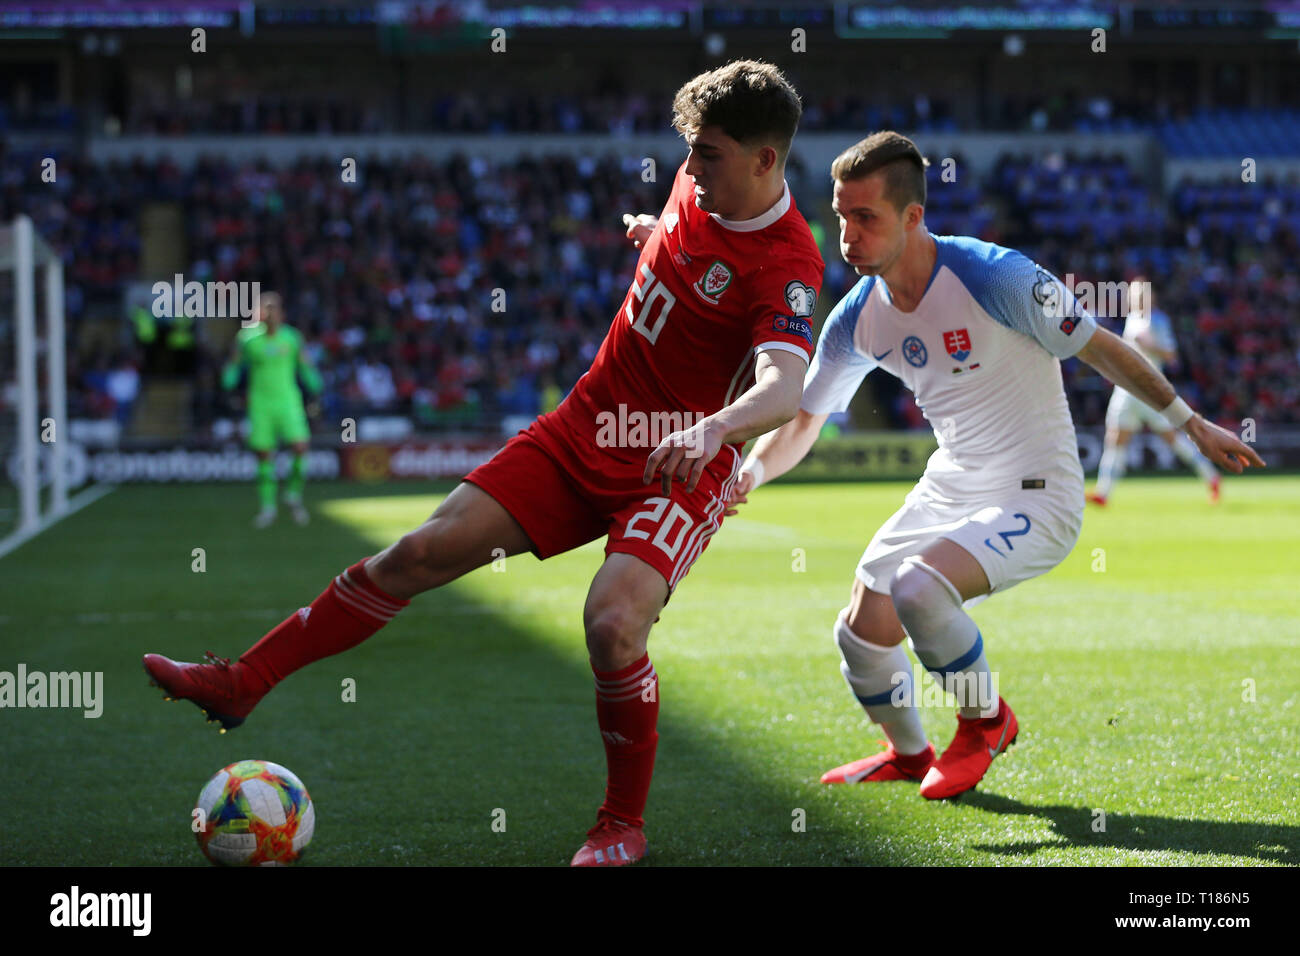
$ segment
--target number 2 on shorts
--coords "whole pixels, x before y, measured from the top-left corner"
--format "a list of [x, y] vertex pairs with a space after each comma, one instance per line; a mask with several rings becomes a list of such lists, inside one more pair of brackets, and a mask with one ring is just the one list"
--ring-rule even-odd
[[[1025, 535], [1030, 530], [1031, 526], [1030, 519], [1022, 513], [1015, 513], [1013, 517], [1024, 521], [1024, 526], [1018, 530], [998, 532], [998, 536], [1002, 538], [1004, 543], [1009, 551], [1013, 551], [1014, 547], [1009, 538]], [[1003, 553], [992, 543], [991, 538], [986, 538], [984, 543], [1001, 556]]]

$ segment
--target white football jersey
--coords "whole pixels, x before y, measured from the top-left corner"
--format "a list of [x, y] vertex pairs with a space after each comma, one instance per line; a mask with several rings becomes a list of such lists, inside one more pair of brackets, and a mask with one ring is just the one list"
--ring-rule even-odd
[[1126, 318], [1123, 335], [1124, 341], [1142, 354], [1158, 369], [1162, 369], [1164, 365], [1163, 359], [1140, 344], [1137, 339], [1137, 335], [1148, 331], [1161, 348], [1172, 352], [1177, 349], [1171, 320], [1167, 314], [1157, 309], [1145, 313], [1137, 311], [1130, 312]]
[[1062, 382], [1059, 359], [1075, 355], [1092, 337], [1097, 325], [1059, 279], [1018, 252], [971, 238], [934, 236], [938, 254], [930, 282], [914, 312], [902, 313], [893, 306], [888, 288], [878, 276], [863, 277], [834, 308], [825, 323], [806, 379], [801, 408], [814, 414], [844, 411], [866, 375], [878, 365], [904, 381], [935, 432], [939, 447], [929, 460], [925, 472], [930, 494], [941, 500], [965, 501], [1014, 491], [1038, 480], [1083, 486], [1076, 438]]

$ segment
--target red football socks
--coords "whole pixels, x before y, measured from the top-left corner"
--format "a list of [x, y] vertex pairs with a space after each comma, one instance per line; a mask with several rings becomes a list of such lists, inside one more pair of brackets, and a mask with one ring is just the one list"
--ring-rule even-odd
[[658, 737], [656, 729], [659, 708], [657, 675], [647, 654], [629, 666], [615, 671], [601, 671], [594, 668], [597, 702], [597, 717], [606, 752], [608, 772], [606, 795], [599, 812], [635, 826], [643, 825], [642, 815], [647, 799], [652, 775]]
[[310, 606], [301, 608], [267, 634], [239, 659], [270, 688], [298, 669], [317, 660], [350, 649], [374, 634], [410, 602], [392, 597], [375, 586], [364, 569], [366, 558], [341, 572]]
[[[261, 680], [267, 690], [304, 665], [354, 647], [378, 631], [410, 602], [390, 596], [376, 587], [364, 570], [365, 558], [339, 574], [311, 605], [298, 610], [266, 635], [239, 658], [250, 678]], [[650, 787], [658, 737], [656, 728], [659, 708], [657, 675], [647, 653], [631, 665], [613, 672], [594, 669], [597, 717], [606, 752], [608, 771], [606, 797], [599, 812], [639, 827]]]

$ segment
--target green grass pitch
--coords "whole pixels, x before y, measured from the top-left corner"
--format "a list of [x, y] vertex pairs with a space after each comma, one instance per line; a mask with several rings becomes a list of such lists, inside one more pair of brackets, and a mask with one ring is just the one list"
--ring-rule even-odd
[[[1021, 723], [1019, 743], [998, 759], [978, 789], [955, 802], [926, 802], [911, 783], [826, 787], [816, 782], [824, 769], [878, 750], [879, 737], [843, 684], [830, 627], [847, 598], [855, 562], [874, 530], [900, 503], [907, 484], [768, 486], [723, 527], [666, 609], [649, 646], [661, 679], [660, 743], [646, 826], [652, 864], [1293, 865], [1300, 861], [1300, 659], [1297, 603], [1300, 478], [1262, 474], [1226, 480], [1223, 503], [1211, 507], [1194, 477], [1125, 480], [1105, 510], [1090, 510], [1074, 553], [1054, 571], [975, 607], [991, 664]], [[604, 765], [581, 629], [582, 598], [603, 554], [598, 543], [545, 563], [523, 555], [417, 599], [396, 621], [360, 647], [294, 674], [241, 727], [222, 737], [190, 703], [164, 703], [138, 664], [148, 650], [193, 661], [207, 649], [234, 657], [286, 615], [313, 599], [336, 572], [422, 521], [440, 499], [428, 486], [309, 485], [313, 524], [252, 531], [253, 489], [245, 486], [123, 487], [0, 560], [0, 670], [103, 671], [105, 704], [98, 720], [73, 710], [1, 710], [0, 864], [205, 865], [189, 827], [199, 788], [214, 771], [242, 757], [277, 760], [301, 776], [317, 805], [318, 827], [306, 864], [565, 864], [582, 840], [603, 794]], [[950, 707], [929, 706], [922, 719], [937, 747], [947, 746], [956, 723]], [[355, 679], [356, 702], [342, 701], [345, 678]], [[203, 548], [206, 571], [194, 572], [194, 549]]]

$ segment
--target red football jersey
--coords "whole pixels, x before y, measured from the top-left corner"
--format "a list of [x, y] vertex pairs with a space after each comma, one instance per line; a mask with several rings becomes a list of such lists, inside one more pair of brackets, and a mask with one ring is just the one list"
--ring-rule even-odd
[[753, 384], [756, 353], [761, 349], [784, 349], [811, 358], [814, 347], [812, 317], [825, 266], [809, 228], [786, 186], [780, 201], [766, 213], [748, 221], [729, 221], [699, 209], [694, 200], [694, 183], [681, 164], [671, 194], [639, 256], [635, 278], [592, 365], [553, 415], [545, 417], [569, 434], [567, 444], [591, 466], [604, 454], [640, 463], [674, 427], [687, 427], [733, 402]]

